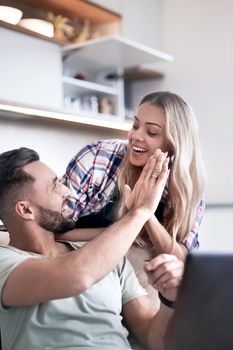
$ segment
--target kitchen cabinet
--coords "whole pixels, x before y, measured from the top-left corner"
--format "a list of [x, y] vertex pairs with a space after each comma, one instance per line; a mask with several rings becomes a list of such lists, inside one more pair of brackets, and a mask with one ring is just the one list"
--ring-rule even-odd
[[[139, 72], [139, 76], [144, 75], [142, 65], [164, 61], [169, 61], [173, 59], [170, 55], [122, 37], [118, 35], [101, 37], [76, 44], [65, 45], [56, 41], [36, 35], [24, 29], [19, 31], [17, 26], [6, 26], [0, 22], [0, 36], [2, 40], [1, 44], [3, 51], [0, 70], [2, 81], [0, 88], [0, 112], [23, 117], [23, 113], [31, 117], [65, 121], [75, 123], [85, 124], [95, 126], [126, 130], [130, 127], [126, 120], [124, 83], [127, 76], [131, 79], [135, 76], [134, 72]], [[44, 0], [40, 1], [24, 0], [24, 3], [37, 6], [44, 10], [52, 10], [56, 13], [75, 16], [79, 14], [79, 18], [86, 18], [86, 13], [91, 13], [93, 23], [108, 26], [120, 22], [121, 17], [117, 14], [83, 0], [74, 0], [66, 2], [59, 0]], [[152, 77], [157, 72], [151, 72]], [[49, 60], [47, 56], [49, 52]]]
[[[79, 44], [67, 45], [62, 48], [63, 62], [63, 76], [62, 80], [63, 84], [64, 109], [77, 111], [84, 115], [88, 106], [84, 106], [89, 97], [89, 109], [86, 113], [95, 115], [100, 113], [99, 117], [110, 120], [109, 119], [121, 121], [125, 121], [124, 81], [127, 75], [123, 73], [129, 70], [136, 70], [144, 65], [164, 61], [172, 61], [172, 56], [163, 52], [148, 47], [119, 36], [105, 37], [84, 42]], [[111, 112], [108, 116], [99, 107], [102, 99], [108, 99], [113, 107]], [[92, 98], [95, 102], [92, 107]], [[112, 79], [107, 78], [112, 77]]]

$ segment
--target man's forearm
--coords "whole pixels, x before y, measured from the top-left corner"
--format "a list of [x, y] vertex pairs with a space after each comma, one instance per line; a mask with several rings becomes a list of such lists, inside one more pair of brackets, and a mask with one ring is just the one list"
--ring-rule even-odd
[[148, 218], [148, 214], [139, 208], [135, 210], [131, 211], [120, 220], [106, 229], [95, 238], [80, 249], [78, 253], [74, 252], [67, 254], [66, 258], [67, 262], [67, 267], [64, 267], [64, 271], [72, 273], [75, 269], [78, 276], [82, 275], [88, 279], [87, 286], [89, 286], [101, 279], [114, 268], [124, 255], [125, 255]]
[[160, 309], [156, 315], [154, 317], [151, 322], [149, 330], [147, 339], [148, 349], [153, 350], [163, 350], [164, 348], [164, 343], [166, 338], [167, 332], [169, 328], [169, 324], [174, 313], [174, 310], [165, 306], [161, 303]]

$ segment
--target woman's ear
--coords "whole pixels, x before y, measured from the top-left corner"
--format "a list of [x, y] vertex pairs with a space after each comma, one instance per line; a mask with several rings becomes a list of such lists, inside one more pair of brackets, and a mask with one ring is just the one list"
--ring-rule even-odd
[[30, 204], [28, 201], [20, 201], [16, 203], [15, 208], [16, 213], [22, 218], [26, 220], [30, 220], [34, 219], [34, 214]]

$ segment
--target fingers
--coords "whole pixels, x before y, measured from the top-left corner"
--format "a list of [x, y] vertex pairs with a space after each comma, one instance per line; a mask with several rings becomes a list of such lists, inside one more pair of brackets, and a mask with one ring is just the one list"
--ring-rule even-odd
[[166, 289], [177, 287], [180, 283], [182, 278], [183, 267], [182, 264], [184, 264], [180, 261], [177, 261], [176, 266], [175, 265], [171, 266], [171, 263], [166, 264], [165, 269], [165, 270], [162, 275], [158, 276], [158, 274], [154, 273], [150, 273], [148, 276], [148, 280], [151, 285], [156, 289], [162, 291]]
[[[167, 152], [163, 152], [159, 149], [157, 149], [154, 154], [148, 158], [147, 162], [144, 167], [141, 173], [140, 177], [142, 181], [148, 181], [152, 178], [154, 178], [156, 181], [159, 176], [161, 172], [164, 168], [164, 163], [166, 160], [167, 156]], [[168, 169], [168, 164], [167, 167]]]
[[160, 185], [164, 187], [167, 181], [170, 171], [168, 168], [168, 166], [170, 158], [169, 157], [165, 159], [162, 166], [162, 169], [157, 179], [156, 178], [156, 182], [159, 186]]
[[153, 154], [152, 156], [149, 157], [145, 165], [142, 170], [142, 171], [140, 175], [141, 180], [144, 181], [148, 181], [151, 177], [152, 172], [154, 168], [156, 161], [156, 159]]
[[153, 258], [149, 261], [145, 263], [144, 268], [146, 272], [150, 272], [154, 271], [165, 263], [169, 262], [173, 262], [178, 260], [176, 256], [169, 254], [161, 254]]
[[[143, 169], [139, 178], [131, 192], [128, 187], [125, 187], [124, 193], [125, 195], [125, 204], [128, 209], [142, 207], [146, 209], [151, 211], [151, 215], [155, 212], [162, 195], [169, 173], [168, 167], [169, 159], [170, 158], [166, 158], [166, 153], [160, 152], [162, 151], [158, 149], [153, 156], [150, 157], [147, 162]], [[158, 176], [158, 178], [153, 176], [153, 172], [155, 168], [160, 169], [160, 173]]]
[[182, 279], [184, 268], [184, 263], [176, 258], [175, 256], [167, 254], [162, 254], [153, 259], [149, 262], [146, 262], [144, 266], [145, 271], [147, 275], [149, 283], [156, 289], [160, 291], [165, 295], [169, 289], [169, 293], [173, 288], [175, 291], [180, 284]]
[[[154, 168], [152, 172], [152, 177], [156, 177], [157, 175], [157, 179], [158, 178], [162, 170], [165, 159], [166, 160], [168, 152], [166, 152], [164, 153], [159, 150], [157, 150], [161, 152], [155, 153], [154, 157], [156, 157], [156, 163]], [[156, 155], [157, 153], [157, 157]]]

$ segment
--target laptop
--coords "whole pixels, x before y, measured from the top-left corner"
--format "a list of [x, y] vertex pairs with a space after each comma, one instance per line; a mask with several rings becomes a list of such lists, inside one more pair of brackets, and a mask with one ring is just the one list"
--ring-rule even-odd
[[174, 316], [170, 324], [165, 349], [168, 350], [233, 350], [233, 254], [203, 253], [191, 254], [187, 257], [183, 279]]

